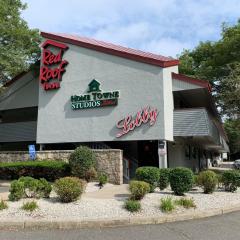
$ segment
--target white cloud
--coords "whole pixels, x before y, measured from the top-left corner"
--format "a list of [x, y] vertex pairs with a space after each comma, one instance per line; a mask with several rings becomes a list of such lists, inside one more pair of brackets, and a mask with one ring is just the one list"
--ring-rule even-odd
[[176, 56], [176, 53], [180, 53], [184, 50], [182, 49], [187, 49], [192, 48], [192, 47], [191, 43], [183, 42], [176, 40], [178, 39], [166, 38], [160, 38], [162, 39], [155, 40], [145, 43], [142, 44], [144, 45], [140, 48], [147, 50], [146, 51], [157, 53], [166, 56]]
[[233, 0], [229, 1], [223, 0], [183, 0], [179, 1], [175, 0], [95, 0], [88, 1], [82, 0], [43, 0], [39, 1], [31, 0], [25, 0], [28, 4], [28, 9], [23, 12], [23, 15], [31, 27], [38, 28], [45, 31], [72, 33], [83, 35], [127, 46], [144, 50], [156, 52], [169, 56], [175, 56], [181, 52], [184, 48], [193, 48], [199, 41], [212, 40], [216, 40], [220, 34], [220, 28], [222, 21], [233, 23], [239, 18], [240, 0]]

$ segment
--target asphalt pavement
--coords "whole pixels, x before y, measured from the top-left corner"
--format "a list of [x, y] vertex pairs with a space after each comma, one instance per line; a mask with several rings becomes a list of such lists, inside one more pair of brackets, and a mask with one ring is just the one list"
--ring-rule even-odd
[[112, 228], [90, 229], [68, 230], [49, 230], [31, 231], [27, 230], [19, 231], [0, 231], [0, 240], [42, 240], [82, 240], [128, 240], [126, 239], [135, 240], [187, 240], [235, 240], [240, 239], [240, 212], [232, 213], [214, 217], [188, 221], [162, 224], [158, 225], [147, 225], [124, 227]]

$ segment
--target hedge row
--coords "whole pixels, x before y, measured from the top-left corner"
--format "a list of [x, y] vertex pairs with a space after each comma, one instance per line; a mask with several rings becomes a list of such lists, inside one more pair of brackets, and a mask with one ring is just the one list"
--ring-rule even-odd
[[0, 163], [0, 179], [17, 179], [22, 176], [29, 176], [37, 179], [44, 178], [49, 181], [53, 181], [56, 179], [66, 176], [70, 175], [70, 169], [69, 164], [64, 162], [58, 161], [49, 161], [45, 160], [43, 161], [28, 161], [22, 162], [4, 163]]

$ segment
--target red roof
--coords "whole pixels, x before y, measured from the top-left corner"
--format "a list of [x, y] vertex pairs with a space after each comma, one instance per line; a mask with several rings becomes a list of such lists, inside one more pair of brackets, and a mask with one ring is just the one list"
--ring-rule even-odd
[[109, 54], [141, 62], [162, 67], [166, 67], [175, 66], [179, 64], [179, 60], [171, 58], [172, 57], [166, 57], [159, 55], [151, 53], [133, 49], [105, 42], [89, 38], [72, 35], [66, 34], [50, 33], [44, 32], [40, 32], [43, 37], [66, 43], [67, 43], [94, 50]]
[[204, 80], [194, 78], [190, 77], [187, 76], [182, 74], [172, 73], [172, 78], [175, 79], [182, 81], [188, 82], [194, 84], [195, 84], [204, 88], [207, 88], [210, 93], [211, 91], [211, 87], [210, 83]]

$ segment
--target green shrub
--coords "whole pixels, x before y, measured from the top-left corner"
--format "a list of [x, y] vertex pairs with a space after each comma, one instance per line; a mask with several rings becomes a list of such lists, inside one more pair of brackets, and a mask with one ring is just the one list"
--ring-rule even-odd
[[213, 193], [217, 185], [218, 181], [217, 176], [213, 171], [207, 170], [200, 173], [198, 177], [198, 184], [203, 188], [204, 192], [204, 193], [208, 194], [209, 193]]
[[222, 188], [223, 184], [223, 178], [222, 174], [217, 174], [218, 184], [218, 188]]
[[21, 198], [25, 197], [32, 198], [38, 198], [43, 197], [48, 198], [52, 189], [51, 185], [45, 180], [47, 179], [41, 178], [40, 180], [32, 178], [33, 177], [22, 177], [17, 180], [19, 183], [23, 184], [23, 190], [24, 192]]
[[224, 171], [222, 175], [222, 179], [225, 190], [231, 192], [235, 192], [240, 185], [240, 172], [237, 170], [227, 170], [229, 171]]
[[162, 168], [164, 169], [159, 169], [160, 173], [159, 180], [159, 186], [160, 190], [163, 190], [167, 188], [169, 184], [169, 180], [170, 174], [171, 169], [167, 168]]
[[20, 177], [18, 181], [23, 183], [24, 185], [24, 190], [25, 196], [23, 197], [34, 198], [32, 197], [37, 197], [38, 180], [31, 177]]
[[86, 171], [85, 176], [86, 181], [89, 182], [95, 180], [97, 177], [97, 172], [94, 167], [91, 167], [90, 169]]
[[81, 178], [86, 179], [86, 174], [93, 166], [94, 168], [96, 164], [96, 160], [95, 155], [91, 149], [85, 146], [81, 146], [77, 148], [76, 148], [74, 152], [70, 155], [69, 162], [71, 170], [71, 173], [75, 176]]
[[190, 190], [191, 190], [193, 183], [193, 173], [190, 169], [182, 167], [179, 167], [172, 169], [170, 173], [170, 184], [171, 188], [177, 196], [178, 195], [182, 195]]
[[22, 205], [21, 209], [23, 209], [23, 210], [32, 212], [37, 209], [39, 208], [36, 202], [34, 201], [30, 201], [32, 202], [27, 202]]
[[17, 201], [24, 197], [25, 194], [24, 189], [24, 183], [16, 180], [15, 180], [11, 182], [10, 188], [9, 192], [10, 192], [9, 196], [9, 200], [12, 201]]
[[160, 209], [164, 212], [171, 212], [175, 209], [174, 202], [171, 197], [167, 197], [165, 198], [161, 198]]
[[79, 178], [73, 177], [65, 177], [55, 181], [54, 185], [54, 189], [61, 202], [67, 203], [70, 202], [76, 201], [80, 196], [83, 192], [84, 186], [83, 187], [83, 183]]
[[199, 175], [195, 174], [193, 176], [193, 187], [195, 187], [199, 186], [198, 180], [198, 176]]
[[150, 185], [147, 183], [143, 181], [131, 181], [129, 185], [129, 189], [131, 193], [131, 199], [135, 200], [139, 200], [143, 198], [146, 194], [150, 192]]
[[70, 174], [70, 169], [69, 164], [61, 161], [53, 161], [49, 160], [51, 161], [28, 161], [22, 162], [4, 163], [0, 163], [0, 178], [3, 179], [17, 179], [21, 177], [22, 176], [29, 176], [37, 179], [44, 178], [49, 181], [53, 181], [56, 179], [66, 176]]
[[52, 190], [52, 186], [51, 185], [46, 179], [42, 178], [39, 180], [38, 181], [37, 192], [39, 196], [39, 197], [48, 198], [49, 198], [50, 194]]
[[8, 206], [6, 202], [2, 200], [0, 202], [0, 210], [3, 210], [8, 208]]
[[139, 201], [133, 200], [126, 200], [124, 206], [125, 209], [131, 212], [137, 212], [141, 209], [141, 205]]
[[191, 208], [196, 208], [196, 204], [195, 204], [193, 199], [191, 198], [185, 198], [183, 197], [177, 200], [175, 200], [175, 204], [180, 206], [184, 206], [183, 207], [188, 209]]
[[107, 174], [102, 172], [103, 173], [100, 173], [98, 177], [99, 185], [101, 187], [107, 183], [108, 182], [108, 178]]
[[150, 192], [154, 192], [155, 188], [156, 188], [159, 181], [160, 171], [159, 173], [159, 168], [155, 167], [140, 167], [136, 169], [136, 178], [137, 180], [146, 182], [150, 184]]

